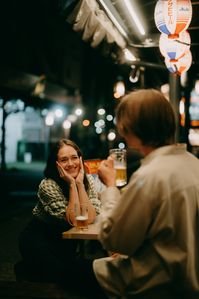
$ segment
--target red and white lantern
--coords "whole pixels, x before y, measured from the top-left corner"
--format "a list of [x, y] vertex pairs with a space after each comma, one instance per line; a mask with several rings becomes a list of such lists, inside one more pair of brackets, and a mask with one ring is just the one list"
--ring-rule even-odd
[[158, 0], [155, 7], [154, 17], [155, 19], [155, 23], [159, 31], [165, 34], [170, 38], [177, 38], [181, 32], [182, 32], [187, 29], [191, 21], [192, 17], [192, 5], [190, 0]]
[[174, 62], [172, 62], [168, 59], [165, 59], [165, 62], [166, 66], [171, 73], [174, 73], [180, 75], [185, 72], [189, 69], [192, 63], [192, 55], [190, 50], [188, 50], [183, 57], [181, 57], [178, 61]]
[[167, 35], [163, 33], [160, 35], [159, 46], [161, 54], [167, 59], [169, 59], [171, 62], [175, 62], [183, 56], [190, 48], [191, 41], [190, 34], [187, 32], [189, 31], [184, 31], [180, 33], [178, 38], [176, 39], [170, 39]]

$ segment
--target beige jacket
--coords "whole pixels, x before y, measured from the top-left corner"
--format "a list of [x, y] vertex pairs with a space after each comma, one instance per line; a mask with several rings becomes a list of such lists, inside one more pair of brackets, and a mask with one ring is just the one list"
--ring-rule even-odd
[[110, 187], [102, 193], [103, 211], [101, 215], [101, 225], [100, 240], [106, 250], [123, 254], [117, 258], [98, 259], [94, 263], [94, 271], [99, 282], [111, 298], [130, 298], [135, 295], [161, 285], [171, 285], [178, 292], [182, 292], [188, 298], [196, 294], [196, 298], [199, 298], [199, 160], [186, 151], [186, 144], [164, 146], [154, 151], [144, 158], [141, 166], [132, 176], [129, 183], [121, 195], [116, 187]]

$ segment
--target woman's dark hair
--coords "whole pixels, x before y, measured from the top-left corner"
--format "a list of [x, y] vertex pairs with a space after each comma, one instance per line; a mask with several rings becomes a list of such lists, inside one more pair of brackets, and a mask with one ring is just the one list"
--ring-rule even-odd
[[[78, 157], [82, 157], [82, 161], [84, 166], [84, 161], [82, 155], [82, 153], [79, 147], [72, 141], [68, 139], [62, 139], [57, 142], [54, 145], [51, 151], [47, 160], [46, 166], [44, 170], [44, 175], [46, 178], [50, 178], [57, 182], [57, 183], [61, 188], [65, 196], [68, 197], [69, 193], [69, 188], [66, 187], [68, 186], [66, 183], [62, 178], [61, 180], [59, 173], [57, 169], [56, 162], [58, 158], [58, 153], [60, 149], [61, 148], [66, 145], [69, 146], [70, 146], [76, 150], [78, 155]], [[88, 182], [86, 175], [84, 177], [84, 182], [86, 190], [88, 190], [89, 183]]]
[[174, 143], [175, 139], [176, 122], [175, 115], [174, 111], [169, 101], [164, 97], [162, 93], [156, 90], [152, 89], [143, 89], [131, 92], [123, 98], [117, 107], [116, 111], [117, 127], [120, 134], [124, 137], [132, 134], [136, 136], [141, 140], [143, 145], [147, 145], [157, 147]]

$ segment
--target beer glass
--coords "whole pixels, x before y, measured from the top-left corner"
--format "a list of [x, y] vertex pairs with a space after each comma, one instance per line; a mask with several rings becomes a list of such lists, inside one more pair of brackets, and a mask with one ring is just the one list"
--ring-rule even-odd
[[126, 150], [124, 149], [114, 148], [116, 149], [110, 149], [109, 153], [112, 158], [113, 158], [114, 162], [114, 167], [116, 171], [116, 186], [120, 187], [124, 186], [127, 182], [127, 172], [126, 167], [127, 169], [126, 162]]
[[76, 205], [75, 210], [75, 227], [79, 230], [84, 230], [88, 229], [88, 205], [86, 204], [80, 204], [78, 208]]

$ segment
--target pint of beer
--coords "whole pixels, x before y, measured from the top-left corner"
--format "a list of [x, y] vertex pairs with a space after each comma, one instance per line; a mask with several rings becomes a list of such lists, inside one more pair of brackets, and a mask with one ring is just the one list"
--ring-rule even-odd
[[77, 229], [87, 229], [88, 227], [88, 216], [78, 215], [80, 216], [76, 216], [76, 225]]
[[117, 148], [119, 149], [111, 149], [110, 151], [110, 155], [114, 160], [114, 167], [116, 171], [116, 186], [120, 187], [124, 186], [127, 182], [126, 157], [126, 151], [125, 149], [121, 149]]
[[76, 225], [75, 225], [78, 230], [83, 230], [88, 229], [88, 208], [87, 204], [80, 204], [80, 207], [78, 208], [76, 208], [75, 215]]

